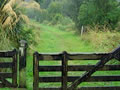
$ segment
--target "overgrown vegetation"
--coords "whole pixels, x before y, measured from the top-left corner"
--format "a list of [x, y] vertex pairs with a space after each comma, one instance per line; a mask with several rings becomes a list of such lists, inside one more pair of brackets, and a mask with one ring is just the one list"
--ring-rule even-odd
[[[49, 13], [46, 19], [45, 17], [44, 20], [47, 20], [51, 22], [54, 21], [54, 24], [57, 24], [57, 20], [58, 22], [62, 17], [66, 18], [64, 17], [69, 17], [76, 25], [76, 27], [80, 30], [82, 26], [85, 26], [98, 24], [102, 26], [106, 25], [110, 29], [115, 29], [118, 25], [118, 23], [120, 19], [120, 9], [118, 0], [36, 0], [41, 6], [41, 10], [45, 9], [47, 13]], [[42, 15], [41, 13], [40, 15]]]
[[82, 40], [92, 44], [92, 46], [98, 51], [102, 51], [100, 52], [104, 51], [109, 52], [113, 50], [115, 48], [120, 44], [120, 39], [119, 41], [120, 35], [120, 33], [116, 32], [118, 31], [113, 31], [111, 32], [105, 25], [104, 27], [100, 29], [99, 27], [101, 26], [97, 25], [94, 27], [89, 27], [87, 28], [88, 32], [82, 36], [81, 35]]
[[28, 22], [29, 21], [28, 17], [23, 14], [22, 15], [22, 10], [18, 7], [17, 2], [16, 0], [1, 0], [0, 3], [0, 49], [10, 49], [16, 47], [18, 47], [19, 40], [24, 39], [28, 40], [26, 39], [30, 38], [30, 35], [27, 30], [26, 32], [24, 29], [24, 24]]

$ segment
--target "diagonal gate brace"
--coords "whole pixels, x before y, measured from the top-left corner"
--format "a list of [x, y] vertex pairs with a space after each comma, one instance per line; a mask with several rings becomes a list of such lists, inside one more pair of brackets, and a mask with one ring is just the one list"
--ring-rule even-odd
[[85, 81], [90, 78], [92, 74], [101, 68], [104, 67], [105, 64], [110, 60], [114, 58], [118, 60], [120, 60], [120, 47], [118, 47], [118, 48], [114, 50], [110, 53], [107, 55], [103, 56], [100, 60], [95, 66], [93, 69], [87, 72], [81, 77], [80, 77], [72, 83], [73, 84], [66, 89], [68, 90], [76, 90], [77, 86], [81, 83]]
[[11, 87], [14, 86], [3, 77], [0, 77], [0, 79], [3, 85], [9, 87]]

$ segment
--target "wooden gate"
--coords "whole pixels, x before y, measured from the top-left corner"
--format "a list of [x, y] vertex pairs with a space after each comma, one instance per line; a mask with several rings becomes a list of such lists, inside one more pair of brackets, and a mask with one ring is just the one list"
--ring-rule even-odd
[[[119, 75], [111, 76], [110, 75], [104, 76], [106, 75], [99, 76], [101, 75], [96, 76], [92, 76], [92, 74], [98, 70], [99, 71], [105, 71], [116, 70], [120, 70], [120, 65], [105, 65], [107, 62], [113, 59], [120, 60], [120, 48], [118, 48], [113, 51], [109, 53], [87, 53], [89, 54], [83, 53], [67, 53], [67, 52], [52, 54], [44, 54], [40, 53], [40, 55], [38, 52], [34, 53], [33, 68], [34, 81], [33, 82], [33, 89], [36, 90], [120, 90], [120, 86], [111, 86], [87, 87], [81, 87], [77, 88], [77, 86], [83, 82], [95, 82], [116, 81], [120, 81], [120, 77]], [[68, 60], [99, 60], [96, 65], [68, 65]], [[40, 66], [38, 62], [44, 60], [62, 60], [62, 65], [60, 66]], [[52, 87], [46, 88], [39, 88], [39, 83], [42, 82], [61, 82], [62, 86], [60, 87], [50, 88]], [[40, 77], [39, 74], [41, 72], [50, 72], [52, 71], [56, 72], [57, 71], [63, 72], [62, 73], [61, 77], [51, 77], [53, 76], [45, 77]], [[68, 72], [71, 71], [87, 71], [81, 76], [68, 76]], [[69, 81], [73, 83], [69, 86], [67, 85]]]
[[[10, 74], [9, 72], [7, 73], [8, 72], [0, 72], [0, 87], [17, 87], [17, 51], [15, 50], [11, 51], [0, 52], [0, 59], [2, 60], [4, 58], [12, 58], [12, 62], [5, 62], [7, 61], [1, 62], [0, 60], [0, 65], [1, 71], [2, 71], [3, 68], [10, 68], [12, 72]], [[12, 79], [12, 81], [11, 82], [8, 80]]]

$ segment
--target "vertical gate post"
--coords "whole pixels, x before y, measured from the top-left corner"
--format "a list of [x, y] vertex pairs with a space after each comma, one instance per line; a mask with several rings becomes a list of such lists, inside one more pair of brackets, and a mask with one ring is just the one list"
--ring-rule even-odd
[[15, 48], [13, 52], [14, 53], [13, 60], [12, 73], [12, 83], [14, 87], [17, 87], [18, 83], [17, 85], [17, 50]]
[[22, 88], [26, 88], [26, 63], [27, 49], [27, 42], [25, 40], [21, 40], [20, 42], [19, 53], [19, 87]]
[[33, 90], [39, 90], [39, 69], [38, 71], [39, 63], [38, 56], [38, 52], [35, 52], [33, 56], [33, 78], [34, 76], [33, 81]]
[[68, 68], [67, 70], [68, 65], [67, 52], [65, 50], [62, 55], [62, 90], [67, 90], [67, 78]]

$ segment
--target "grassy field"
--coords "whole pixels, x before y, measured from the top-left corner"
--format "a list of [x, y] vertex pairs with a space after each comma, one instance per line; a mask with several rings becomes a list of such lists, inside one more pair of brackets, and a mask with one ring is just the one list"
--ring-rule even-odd
[[[32, 25], [36, 28], [34, 29], [35, 39], [33, 40], [37, 41], [36, 45], [32, 45], [30, 46], [31, 50], [31, 53], [38, 51], [39, 53], [44, 52], [44, 53], [57, 52], [61, 52], [65, 51], [70, 52], [96, 52], [97, 49], [95, 48], [90, 44], [84, 41], [79, 37], [81, 36], [76, 35], [75, 32], [71, 31], [64, 31], [52, 26], [51, 26], [40, 24], [36, 22], [31, 22], [31, 26]], [[33, 59], [32, 54], [29, 54], [27, 58], [27, 84], [28, 90], [32, 90], [33, 82]], [[77, 60], [73, 61], [69, 61], [68, 64], [71, 65], [93, 65], [97, 63], [99, 61], [86, 61], [82, 60], [80, 61]], [[102, 82], [100, 83], [96, 82], [94, 83], [83, 83], [80, 85], [84, 86], [88, 85], [91, 86], [95, 86], [112, 85], [120, 85], [120, 83], [118, 82]], [[93, 74], [96, 75], [116, 75], [120, 74], [120, 72], [116, 71], [108, 71], [106, 72], [100, 71]], [[39, 65], [60, 65], [61, 63], [62, 62], [54, 61], [44, 61], [39, 63], [41, 64]], [[40, 76], [49, 76], [47, 75], [55, 76], [59, 76], [62, 74], [59, 72], [43, 72], [45, 73], [40, 73]], [[52, 86], [52, 87], [56, 86], [60, 86], [60, 83], [54, 83], [56, 84], [50, 83], [44, 83], [40, 84], [40, 87], [47, 87]], [[69, 72], [68, 74], [69, 76], [73, 75], [78, 76], [82, 75], [85, 72]], [[10, 90], [8, 89], [0, 89], [3, 90]]]

